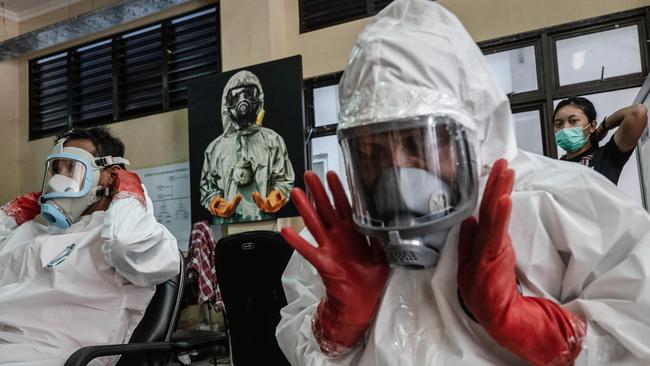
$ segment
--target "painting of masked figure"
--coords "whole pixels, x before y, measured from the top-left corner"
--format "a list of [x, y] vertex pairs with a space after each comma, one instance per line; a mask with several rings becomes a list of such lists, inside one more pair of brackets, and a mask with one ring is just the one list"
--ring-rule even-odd
[[301, 177], [305, 169], [304, 126], [302, 94], [302, 77], [300, 56], [269, 62], [198, 79], [188, 84], [188, 100], [192, 210], [192, 222], [207, 219], [216, 224], [264, 220], [298, 215], [290, 200], [290, 191], [296, 184], [296, 177]]

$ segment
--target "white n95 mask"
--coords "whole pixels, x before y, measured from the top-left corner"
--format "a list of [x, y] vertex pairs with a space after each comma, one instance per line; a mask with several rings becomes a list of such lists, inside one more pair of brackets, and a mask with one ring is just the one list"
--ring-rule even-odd
[[84, 211], [103, 197], [111, 194], [109, 187], [99, 187], [100, 174], [101, 170], [108, 166], [118, 164], [128, 164], [127, 160], [121, 157], [95, 157], [84, 149], [73, 147], [63, 147], [64, 140], [57, 143], [52, 154], [48, 155], [42, 189], [42, 194], [39, 200], [41, 207], [41, 214], [48, 223], [62, 229], [66, 229], [76, 222]]

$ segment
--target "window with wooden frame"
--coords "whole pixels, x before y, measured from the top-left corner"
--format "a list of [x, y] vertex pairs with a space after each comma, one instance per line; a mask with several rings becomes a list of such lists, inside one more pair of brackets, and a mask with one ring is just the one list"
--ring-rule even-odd
[[324, 182], [326, 172], [330, 170], [335, 171], [340, 177], [345, 189], [347, 190], [347, 183], [341, 148], [338, 143], [336, 132], [339, 110], [338, 85], [343, 72], [338, 72], [304, 80], [306, 118], [307, 144], [310, 169], [318, 174]]
[[[503, 90], [508, 96], [513, 114], [513, 121], [519, 149], [557, 158], [559, 149], [555, 143], [552, 116], [555, 105], [561, 100], [570, 96], [584, 96], [592, 99], [601, 118], [622, 107], [631, 104], [650, 69], [650, 28], [650, 6], [486, 41], [478, 44], [484, 53], [495, 77]], [[338, 113], [338, 105], [328, 88], [338, 84], [341, 72], [305, 80], [305, 99], [307, 103], [307, 130], [312, 151], [322, 161], [321, 144], [331, 151], [333, 147], [325, 139], [336, 134], [336, 124], [328, 122], [326, 116]], [[632, 198], [641, 200], [640, 187], [636, 159], [634, 154], [624, 169], [618, 186]], [[320, 112], [321, 105], [329, 110]]]
[[[650, 6], [636, 9], [478, 43], [485, 54], [500, 85], [508, 95], [513, 113], [515, 131], [519, 148], [538, 153], [541, 146], [544, 155], [556, 159], [565, 153], [556, 145], [553, 127], [552, 114], [557, 103], [570, 96], [582, 96], [591, 100], [596, 109], [599, 121], [615, 111], [632, 103], [650, 69], [650, 45], [646, 40], [650, 39], [648, 24], [650, 20]], [[643, 203], [636, 152], [624, 167], [618, 184], [619, 188], [639, 203]], [[537, 87], [532, 89], [533, 81], [537, 79]], [[534, 63], [530, 58], [534, 53]], [[601, 144], [609, 140], [609, 135]]]

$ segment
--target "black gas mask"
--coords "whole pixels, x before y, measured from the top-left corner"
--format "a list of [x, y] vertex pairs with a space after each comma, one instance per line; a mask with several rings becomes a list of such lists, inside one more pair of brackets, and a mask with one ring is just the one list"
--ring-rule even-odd
[[239, 129], [245, 129], [256, 121], [258, 111], [262, 101], [259, 89], [256, 85], [243, 85], [228, 90], [226, 97], [226, 102], [228, 110], [232, 118], [238, 125]]

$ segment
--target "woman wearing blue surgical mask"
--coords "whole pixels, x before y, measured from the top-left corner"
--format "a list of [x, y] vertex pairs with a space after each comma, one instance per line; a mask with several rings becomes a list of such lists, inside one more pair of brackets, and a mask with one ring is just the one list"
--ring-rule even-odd
[[[593, 105], [588, 99], [581, 97], [570, 97], [560, 102], [555, 109], [553, 117], [556, 142], [567, 153], [559, 159], [580, 163], [590, 167], [604, 175], [616, 185], [622, 170], [634, 150], [641, 135], [647, 124], [647, 108], [642, 104], [634, 105], [623, 108], [608, 116], [598, 126], [596, 111]], [[605, 145], [599, 146], [598, 142], [607, 136], [608, 130], [619, 128]]]

